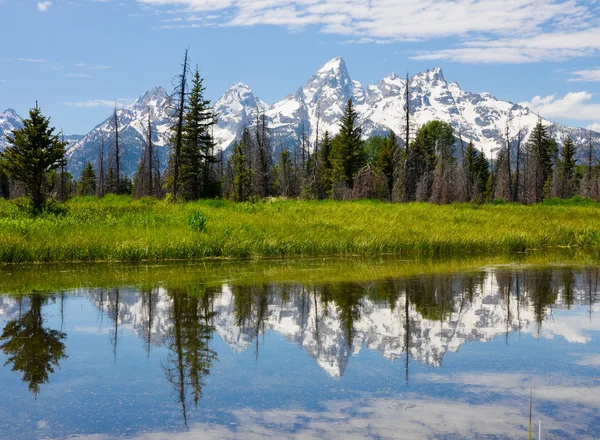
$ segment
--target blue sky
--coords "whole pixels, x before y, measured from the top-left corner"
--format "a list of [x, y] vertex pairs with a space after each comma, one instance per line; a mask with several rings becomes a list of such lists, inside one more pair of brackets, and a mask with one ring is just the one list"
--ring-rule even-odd
[[37, 99], [45, 113], [51, 116], [53, 124], [71, 134], [84, 134], [109, 115], [115, 98], [124, 105], [158, 84], [170, 90], [185, 49], [189, 46], [193, 64], [198, 64], [204, 77], [208, 98], [216, 100], [232, 82], [243, 81], [263, 100], [270, 104], [297, 90], [323, 63], [340, 54], [346, 61], [351, 77], [367, 85], [393, 72], [403, 75], [439, 66], [448, 81], [458, 81], [463, 89], [474, 92], [489, 92], [501, 99], [526, 103], [550, 120], [600, 130], [600, 0], [315, 0], [6, 0], [0, 0], [0, 27], [4, 44], [0, 56], [0, 112], [11, 106], [24, 117]]

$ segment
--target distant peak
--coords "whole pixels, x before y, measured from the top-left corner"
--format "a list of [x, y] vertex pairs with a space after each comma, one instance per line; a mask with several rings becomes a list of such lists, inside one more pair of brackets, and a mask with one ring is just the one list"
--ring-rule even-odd
[[10, 108], [8, 108], [1, 114], [6, 115], [10, 115], [14, 117], [19, 117], [19, 116], [14, 109]]
[[416, 75], [415, 76], [415, 77], [420, 78], [422, 78], [428, 81], [438, 81], [445, 82], [445, 79], [441, 68], [437, 67], [436, 67], [432, 69], [428, 69]]
[[152, 101], [163, 101], [168, 99], [168, 95], [164, 88], [160, 86], [157, 86], [146, 92], [137, 99], [134, 103], [129, 106], [133, 107], [141, 105], [148, 105]]
[[229, 91], [247, 91], [251, 92], [251, 90], [249, 86], [243, 83], [239, 82], [235, 82], [226, 90]]
[[318, 73], [324, 73], [334, 71], [332, 72], [337, 72], [342, 70], [347, 71], [345, 62], [341, 56], [339, 56], [332, 59], [326, 63], [319, 69]]

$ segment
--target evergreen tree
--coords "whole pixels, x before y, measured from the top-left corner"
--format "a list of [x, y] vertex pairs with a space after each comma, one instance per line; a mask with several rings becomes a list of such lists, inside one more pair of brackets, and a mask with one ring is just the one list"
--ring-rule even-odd
[[275, 182], [278, 194], [283, 197], [289, 197], [295, 194], [295, 191], [293, 179], [293, 164], [291, 158], [291, 153], [287, 148], [281, 151], [278, 163], [275, 168], [276, 180]]
[[456, 140], [453, 129], [449, 124], [439, 121], [433, 121], [438, 123], [432, 125], [433, 133], [435, 137], [435, 141], [437, 158], [433, 178], [431, 192], [431, 201], [435, 203], [449, 203], [455, 200], [457, 191], [456, 184], [457, 177], [456, 162], [454, 154]]
[[181, 159], [181, 154], [183, 142], [183, 137], [184, 123], [188, 85], [187, 81], [189, 70], [189, 64], [188, 51], [186, 49], [182, 66], [182, 73], [176, 77], [176, 86], [171, 99], [171, 108], [173, 123], [171, 130], [172, 134], [171, 139], [172, 150], [169, 160], [167, 186], [170, 187], [172, 200], [177, 200], [179, 193], [179, 186]]
[[64, 160], [66, 143], [59, 140], [59, 136], [54, 134], [54, 128], [50, 126], [50, 119], [43, 116], [40, 109], [36, 103], [36, 107], [30, 110], [28, 119], [23, 120], [24, 128], [13, 130], [12, 134], [7, 136], [8, 146], [0, 154], [0, 162], [5, 173], [12, 179], [22, 183], [32, 198], [34, 209], [42, 207], [46, 199], [46, 185], [48, 176], [50, 172], [59, 168]]
[[595, 188], [595, 167], [594, 148], [592, 140], [592, 133], [590, 130], [588, 133], [588, 141], [586, 147], [586, 155], [585, 153], [586, 160], [585, 167], [583, 171], [583, 176], [581, 180], [580, 185], [579, 194], [584, 197], [590, 198], [594, 198], [596, 193]]
[[334, 139], [332, 155], [332, 161], [335, 179], [344, 181], [348, 188], [352, 188], [354, 174], [362, 167], [364, 160], [362, 152], [361, 129], [357, 124], [358, 115], [354, 108], [352, 99], [349, 99], [345, 108], [344, 114], [340, 122], [340, 129], [339, 133]]
[[[269, 131], [267, 122], [267, 118], [264, 112], [257, 112], [252, 141], [250, 144], [251, 149], [250, 160], [252, 171], [253, 195], [260, 197], [267, 197], [272, 194], [273, 182], [273, 154]], [[305, 170], [306, 159], [304, 150], [305, 146], [303, 146], [302, 157], [302, 169]]]
[[570, 198], [575, 195], [576, 187], [576, 161], [575, 157], [576, 153], [576, 148], [571, 138], [569, 137], [563, 146], [562, 153], [562, 157], [557, 167], [559, 182], [556, 195], [563, 198]]
[[[430, 200], [435, 168], [439, 165], [441, 174], [448, 176], [445, 165], [451, 160], [453, 150], [453, 146], [456, 140], [454, 136], [452, 127], [448, 124], [442, 121], [434, 120], [423, 125], [417, 132], [414, 140], [409, 147], [407, 162], [407, 180], [406, 184], [411, 186], [405, 189], [406, 193], [407, 201], [417, 200], [420, 201], [425, 201]], [[438, 163], [437, 156], [438, 153], [443, 153], [444, 161], [444, 165]]]
[[396, 136], [393, 130], [390, 130], [388, 138], [386, 138], [382, 147], [378, 152], [375, 163], [378, 169], [381, 170], [386, 177], [388, 188], [388, 192], [391, 196], [396, 178], [398, 149]]
[[158, 155], [153, 142], [154, 132], [153, 126], [151, 120], [151, 114], [149, 110], [145, 144], [135, 177], [134, 184], [134, 197], [138, 198], [150, 196], [159, 196], [160, 193], [159, 188], [160, 175]]
[[536, 203], [541, 201], [544, 196], [544, 191], [551, 176], [556, 152], [556, 144], [549, 136], [547, 127], [545, 127], [540, 119], [539, 119], [530, 136], [527, 146], [527, 167], [526, 171], [528, 183], [527, 194], [526, 199], [528, 203]]
[[82, 172], [79, 184], [78, 194], [82, 196], [94, 195], [96, 192], [96, 174], [91, 162], [88, 161]]
[[1, 162], [0, 165], [0, 197], [7, 199], [10, 197], [10, 180], [6, 174], [3, 171], [1, 167]]
[[241, 141], [234, 145], [233, 154], [231, 159], [233, 170], [233, 200], [238, 201], [245, 201], [251, 196], [251, 183], [252, 171], [250, 167], [250, 161], [248, 155], [250, 148], [250, 135], [249, 131], [246, 127], [243, 132]]
[[216, 118], [210, 106], [210, 101], [204, 98], [205, 88], [197, 67], [192, 80], [191, 89], [185, 110], [185, 119], [183, 127], [183, 141], [181, 149], [180, 166], [180, 175], [181, 193], [189, 200], [218, 196], [215, 190], [216, 176], [213, 168], [217, 161], [214, 151], [214, 144], [212, 136], [212, 128], [216, 122]]

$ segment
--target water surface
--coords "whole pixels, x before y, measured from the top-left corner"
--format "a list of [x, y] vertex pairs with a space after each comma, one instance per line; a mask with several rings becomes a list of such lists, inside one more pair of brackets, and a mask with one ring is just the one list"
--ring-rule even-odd
[[600, 317], [599, 270], [591, 267], [498, 267], [461, 272], [374, 276], [327, 279], [294, 274], [248, 278], [237, 282], [234, 277], [197, 275], [188, 266], [184, 277], [174, 265], [169, 276], [149, 266], [142, 282], [119, 282], [119, 276], [98, 275], [97, 284], [91, 269], [86, 287], [66, 288], [64, 269], [42, 268], [46, 279], [61, 279], [60, 290], [45, 284], [4, 285], [0, 301], [0, 437], [15, 439], [44, 438], [267, 438], [528, 438], [531, 392], [535, 439], [541, 422], [543, 438], [600, 438]]

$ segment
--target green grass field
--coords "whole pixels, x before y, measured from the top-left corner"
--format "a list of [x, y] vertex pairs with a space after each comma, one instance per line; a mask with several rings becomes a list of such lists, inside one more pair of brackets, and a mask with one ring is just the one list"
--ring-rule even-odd
[[108, 196], [103, 199], [89, 198], [76, 198], [54, 210], [33, 216], [28, 209], [16, 203], [0, 199], [0, 263], [72, 261], [109, 261], [188, 260], [208, 258], [266, 258], [296, 256], [362, 255], [432, 256], [499, 255], [532, 250], [548, 250], [567, 247], [582, 250], [594, 255], [600, 250], [600, 205], [584, 200], [558, 201], [553, 200], [534, 206], [503, 204], [480, 205], [458, 204], [443, 206], [416, 203], [406, 204], [390, 204], [368, 200], [347, 202], [271, 201], [252, 203], [236, 203], [214, 200], [180, 204], [148, 199], [135, 201], [125, 196]]

